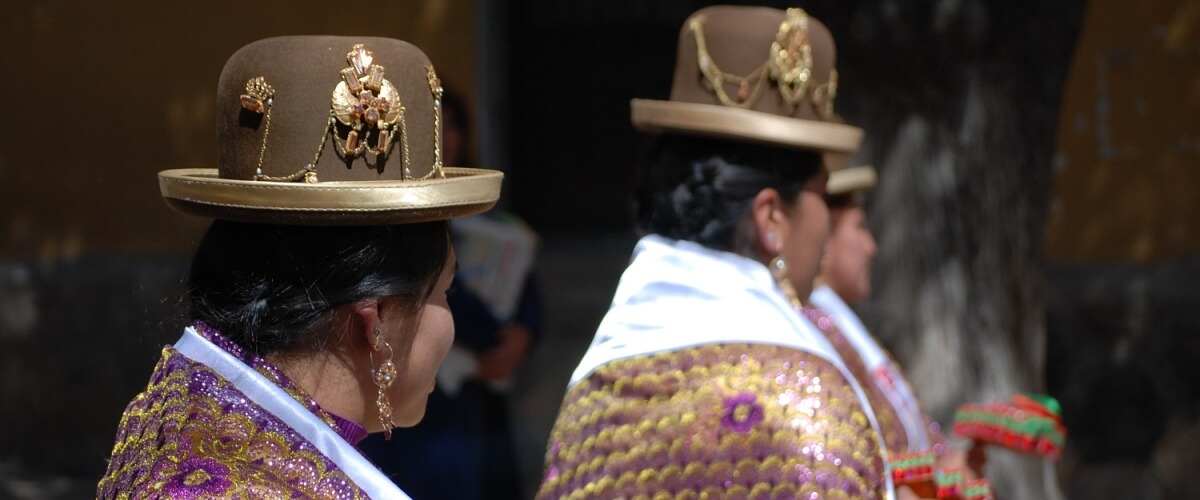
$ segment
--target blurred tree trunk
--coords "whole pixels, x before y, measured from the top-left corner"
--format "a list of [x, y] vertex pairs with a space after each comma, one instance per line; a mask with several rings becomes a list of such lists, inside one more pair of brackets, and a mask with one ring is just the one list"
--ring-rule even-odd
[[[870, 224], [879, 241], [872, 301], [864, 306], [868, 323], [901, 361], [932, 417], [946, 425], [958, 403], [1006, 398], [1015, 391], [1044, 391], [1045, 328], [1043, 238], [1060, 103], [1084, 8], [1083, 0], [995, 2], [975, 0], [884, 1], [848, 6], [843, 2], [819, 2], [805, 7], [829, 25], [838, 42], [841, 79], [839, 109], [849, 122], [863, 127], [868, 137], [857, 159], [877, 165], [882, 179], [869, 202]], [[1002, 498], [1052, 498], [1042, 484], [1041, 463], [993, 451], [988, 473]]]

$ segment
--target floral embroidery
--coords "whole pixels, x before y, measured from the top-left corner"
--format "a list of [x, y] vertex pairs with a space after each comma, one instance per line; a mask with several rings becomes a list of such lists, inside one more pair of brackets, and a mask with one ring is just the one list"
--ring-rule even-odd
[[170, 479], [164, 489], [172, 497], [181, 497], [185, 498], [218, 495], [224, 493], [231, 483], [227, 478], [229, 473], [229, 468], [211, 459], [193, 457], [187, 459], [180, 463], [176, 475]]
[[722, 418], [722, 426], [742, 434], [749, 432], [753, 427], [764, 419], [763, 408], [757, 401], [756, 396], [748, 391], [725, 399], [725, 411]]
[[[295, 430], [257, 404], [207, 366], [185, 357], [173, 348], [167, 346], [146, 390], [132, 401], [124, 412], [106, 475], [98, 482], [97, 498], [366, 498], [366, 494], [353, 483], [340, 468]], [[259, 372], [329, 424], [333, 418], [265, 359], [246, 352], [204, 325], [196, 325], [200, 334]]]
[[877, 438], [853, 388], [836, 367], [815, 354], [769, 345], [720, 344], [699, 346], [614, 361], [596, 369], [592, 375], [569, 390], [549, 439], [544, 477], [537, 498], [544, 500], [567, 498], [840, 498], [876, 500], [886, 497], [886, 468]]

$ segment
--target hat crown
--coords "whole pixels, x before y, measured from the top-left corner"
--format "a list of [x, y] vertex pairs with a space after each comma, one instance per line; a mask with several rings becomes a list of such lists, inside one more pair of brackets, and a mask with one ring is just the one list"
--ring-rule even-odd
[[401, 224], [450, 219], [491, 209], [498, 198], [503, 174], [492, 170], [441, 166], [441, 83], [427, 57], [413, 45], [394, 39], [364, 37], [303, 36], [263, 39], [239, 49], [224, 66], [217, 89], [218, 168], [169, 169], [158, 173], [160, 190], [167, 204], [182, 213], [255, 223], [338, 225]]
[[400, 40], [372, 37], [298, 36], [263, 39], [243, 47], [228, 60], [222, 72], [217, 89], [218, 168], [221, 179], [293, 181], [360, 181], [421, 179], [440, 173], [440, 85], [429, 60], [419, 48]]
[[691, 15], [681, 29], [670, 101], [735, 107], [792, 118], [841, 122], [832, 112], [837, 89], [837, 73], [835, 67], [835, 45], [829, 30], [820, 22], [797, 7], [785, 11], [764, 7], [712, 6], [700, 10]]

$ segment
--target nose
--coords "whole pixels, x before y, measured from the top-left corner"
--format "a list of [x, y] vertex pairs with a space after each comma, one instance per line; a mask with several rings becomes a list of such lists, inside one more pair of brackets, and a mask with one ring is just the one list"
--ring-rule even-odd
[[865, 230], [866, 248], [867, 255], [872, 258], [876, 253], [878, 249], [876, 241], [869, 229]]

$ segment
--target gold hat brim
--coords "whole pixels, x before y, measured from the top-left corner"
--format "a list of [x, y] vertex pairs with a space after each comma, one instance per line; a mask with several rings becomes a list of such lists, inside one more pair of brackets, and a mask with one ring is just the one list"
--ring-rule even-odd
[[493, 170], [452, 167], [444, 167], [445, 177], [425, 180], [326, 182], [309, 184], [303, 183], [236, 180], [219, 178], [217, 169], [175, 169], [159, 172], [160, 191], [166, 203], [177, 211], [198, 216], [257, 223], [320, 225], [377, 225], [412, 223], [451, 219], [480, 213], [493, 207], [500, 194], [503, 173]]
[[830, 173], [827, 183], [826, 190], [829, 195], [838, 195], [867, 190], [874, 188], [877, 183], [877, 173], [873, 166], [866, 165], [846, 168]]
[[858, 149], [864, 135], [861, 128], [839, 123], [792, 118], [756, 111], [709, 104], [641, 99], [632, 99], [631, 104], [631, 119], [636, 129], [646, 132], [672, 132], [760, 142], [775, 145], [839, 153], [852, 153]]

